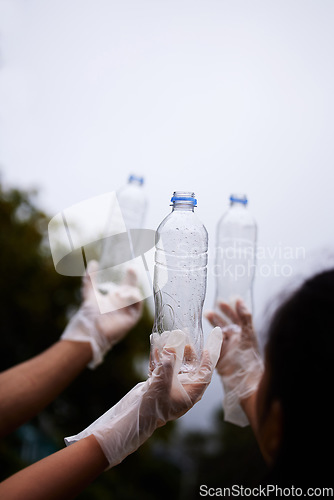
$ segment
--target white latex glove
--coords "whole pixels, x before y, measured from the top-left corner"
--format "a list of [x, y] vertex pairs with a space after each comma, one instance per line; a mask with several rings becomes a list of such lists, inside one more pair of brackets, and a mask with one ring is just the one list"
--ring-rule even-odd
[[253, 328], [252, 317], [242, 300], [238, 300], [233, 308], [223, 301], [218, 304], [221, 311], [231, 322], [226, 321], [220, 314], [212, 311], [206, 313], [205, 316], [213, 326], [217, 325], [221, 327], [223, 332], [224, 340], [219, 360], [217, 364], [217, 371], [220, 376], [224, 389], [225, 394], [223, 404], [225, 420], [243, 427], [249, 424], [248, 419], [239, 402], [247, 398], [256, 391], [263, 373], [263, 362], [260, 356], [259, 352], [257, 339]]
[[184, 332], [177, 330], [170, 332], [164, 348], [160, 354], [158, 362], [146, 381], [138, 384], [121, 400], [113, 407], [87, 428], [78, 435], [64, 438], [67, 445], [93, 434], [99, 443], [109, 463], [109, 467], [115, 466], [127, 456], [134, 451], [151, 436], [155, 429], [162, 426], [168, 421], [176, 419], [188, 411], [202, 396], [210, 381], [219, 356], [222, 340], [222, 333], [220, 328], [215, 328], [209, 336], [203, 354], [200, 366], [197, 370], [186, 374], [178, 374], [183, 358], [186, 338]]
[[87, 267], [86, 273], [82, 282], [82, 287], [83, 303], [79, 309], [70, 321], [61, 337], [62, 340], [69, 340], [83, 342], [90, 342], [93, 353], [93, 358], [88, 366], [93, 369], [101, 363], [105, 355], [110, 349], [114, 345], [119, 342], [138, 321], [142, 312], [142, 296], [140, 290], [136, 285], [137, 279], [135, 272], [129, 269], [123, 282], [119, 285], [112, 285], [107, 293], [98, 297], [100, 306], [104, 303], [104, 310], [112, 310], [112, 312], [101, 314], [95, 293], [98, 293], [98, 285], [94, 282], [95, 278], [95, 274], [99, 267], [97, 261], [90, 261]]

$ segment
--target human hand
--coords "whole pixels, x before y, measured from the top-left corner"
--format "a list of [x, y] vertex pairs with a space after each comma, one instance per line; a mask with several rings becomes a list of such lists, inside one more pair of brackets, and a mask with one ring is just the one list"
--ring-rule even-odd
[[[160, 403], [161, 408], [166, 407], [164, 412], [167, 416], [166, 421], [178, 418], [189, 410], [196, 402], [200, 400], [206, 388], [211, 380], [212, 374], [218, 359], [222, 341], [222, 334], [220, 328], [215, 328], [209, 336], [203, 352], [201, 360], [198, 360], [194, 352], [189, 344], [187, 344], [187, 337], [183, 331], [177, 330], [160, 334], [154, 333], [150, 336], [157, 335], [163, 338], [164, 346], [160, 342], [159, 349], [155, 350], [154, 359], [150, 358], [150, 368], [151, 390], [158, 389], [157, 394], [161, 393]], [[178, 373], [185, 358], [189, 368], [189, 372]], [[166, 400], [166, 393], [170, 395]]]
[[222, 301], [218, 303], [219, 308], [224, 316], [214, 311], [207, 312], [205, 316], [213, 326], [220, 326], [222, 329], [224, 340], [219, 360], [217, 366], [217, 372], [222, 376], [227, 376], [242, 368], [243, 361], [240, 356], [236, 356], [236, 351], [244, 352], [249, 350], [253, 350], [258, 353], [258, 343], [255, 332], [253, 327], [252, 316], [245, 305], [242, 300], [238, 300], [235, 305], [235, 309], [225, 302]]
[[[90, 261], [87, 267], [86, 273], [82, 281], [82, 291], [83, 301], [79, 309], [70, 321], [61, 337], [62, 340], [70, 340], [84, 342], [90, 342], [93, 353], [93, 358], [88, 367], [94, 368], [103, 361], [104, 356], [112, 346], [119, 342], [138, 321], [142, 312], [142, 296], [137, 284], [137, 277], [134, 270], [128, 269], [125, 277], [121, 285], [111, 284], [106, 294], [101, 294], [98, 290], [98, 286], [96, 282], [96, 273], [98, 270], [98, 263], [95, 261]], [[100, 309], [110, 311], [105, 313], [101, 314]]]
[[252, 316], [242, 301], [238, 300], [233, 308], [225, 302], [220, 302], [219, 307], [225, 318], [220, 314], [213, 311], [208, 311], [205, 315], [213, 326], [221, 326], [224, 338], [224, 341], [217, 366], [217, 371], [221, 378], [223, 385], [225, 394], [224, 403], [225, 419], [238, 425], [243, 426], [248, 424], [248, 420], [239, 403], [247, 398], [256, 391], [263, 372], [263, 363], [259, 353], [258, 343], [252, 321]]
[[215, 328], [209, 337], [200, 363], [197, 369], [188, 373], [178, 374], [182, 361], [185, 347], [185, 333], [179, 330], [170, 332], [167, 342], [159, 356], [155, 369], [150, 374], [147, 380], [137, 385], [118, 403], [87, 428], [77, 435], [65, 439], [66, 445], [93, 434], [99, 443], [111, 467], [118, 464], [128, 455], [134, 451], [151, 436], [155, 429], [162, 426], [167, 422], [178, 418], [187, 412], [194, 404], [200, 400], [211, 379], [213, 371], [216, 365], [221, 347], [222, 335], [220, 328]]

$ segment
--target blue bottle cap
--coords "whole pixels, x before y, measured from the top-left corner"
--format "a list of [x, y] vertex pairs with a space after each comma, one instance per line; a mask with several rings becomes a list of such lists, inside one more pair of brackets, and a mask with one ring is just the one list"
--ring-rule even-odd
[[129, 182], [136, 181], [140, 183], [142, 185], [144, 182], [144, 177], [142, 177], [134, 175], [130, 175], [128, 180]]
[[248, 203], [248, 199], [247, 199], [246, 195], [241, 196], [237, 195], [231, 195], [230, 197], [230, 201], [233, 202], [237, 203], [241, 203], [245, 205]]

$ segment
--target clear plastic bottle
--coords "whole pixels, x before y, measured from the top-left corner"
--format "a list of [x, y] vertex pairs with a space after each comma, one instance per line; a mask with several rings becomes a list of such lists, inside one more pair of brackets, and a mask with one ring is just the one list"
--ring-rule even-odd
[[202, 309], [206, 292], [207, 268], [208, 235], [206, 229], [194, 212], [194, 208], [198, 205], [193, 192], [174, 192], [171, 202], [173, 207], [171, 212], [160, 224], [156, 233], [156, 244], [154, 278], [154, 285], [155, 317], [153, 330], [151, 350], [159, 349], [159, 340], [163, 332], [179, 329], [186, 333], [187, 342], [192, 348], [190, 359], [184, 359], [180, 371], [187, 372], [195, 368], [202, 355], [203, 343], [202, 318]]
[[98, 274], [99, 288], [102, 293], [108, 291], [110, 282], [120, 282], [124, 275], [126, 267], [126, 262], [134, 258], [134, 249], [139, 245], [140, 231], [130, 231], [142, 229], [147, 207], [147, 200], [143, 188], [144, 178], [133, 175], [130, 175], [127, 184], [117, 191], [116, 196], [118, 207], [112, 206], [110, 210], [110, 214], [105, 233], [113, 235], [104, 239], [99, 262], [99, 268], [104, 271]]
[[143, 227], [143, 224], [147, 206], [147, 202], [145, 193], [143, 189], [144, 178], [133, 175], [130, 175], [127, 184], [120, 189], [117, 193], [117, 197], [127, 229], [139, 229]]
[[217, 303], [220, 299], [233, 305], [238, 298], [241, 298], [252, 313], [253, 309], [253, 283], [255, 274], [257, 227], [254, 219], [247, 208], [248, 201], [246, 195], [231, 195], [230, 200], [230, 207], [220, 220], [217, 227], [215, 272], [216, 278], [216, 292], [215, 307], [217, 307]]

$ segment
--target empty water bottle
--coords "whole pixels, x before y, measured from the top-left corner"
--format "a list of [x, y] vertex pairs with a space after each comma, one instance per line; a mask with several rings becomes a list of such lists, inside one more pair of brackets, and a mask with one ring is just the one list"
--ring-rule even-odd
[[247, 208], [248, 201], [246, 195], [231, 195], [230, 200], [230, 207], [220, 220], [217, 227], [215, 272], [216, 276], [216, 293], [215, 308], [220, 300], [227, 302], [233, 305], [238, 298], [242, 299], [252, 313], [253, 307], [253, 284], [255, 273], [255, 261], [256, 249], [257, 227], [254, 219]]
[[144, 190], [143, 191], [144, 178], [133, 175], [129, 175], [128, 183], [117, 192], [117, 197], [127, 229], [140, 229], [143, 225], [147, 204], [146, 196]]
[[153, 331], [151, 338], [151, 360], [154, 360], [154, 353], [161, 348], [161, 340], [165, 331], [182, 330], [186, 335], [186, 342], [190, 347], [185, 350], [186, 354], [181, 367], [181, 372], [186, 372], [196, 368], [201, 357], [203, 348], [202, 311], [206, 290], [208, 237], [206, 229], [193, 211], [197, 204], [194, 193], [190, 192], [174, 192], [172, 199], [172, 211], [160, 224], [156, 233], [156, 243], [154, 277], [154, 285], [155, 317]]
[[124, 274], [126, 270], [126, 263], [133, 259], [135, 254], [134, 249], [138, 247], [141, 234], [139, 230], [143, 226], [147, 205], [146, 195], [142, 187], [145, 179], [131, 174], [126, 185], [117, 191], [116, 196], [112, 201], [105, 234], [109, 236], [104, 238], [99, 263], [100, 272], [98, 276], [99, 288], [102, 293], [107, 291], [111, 282], [119, 282], [124, 278]]

